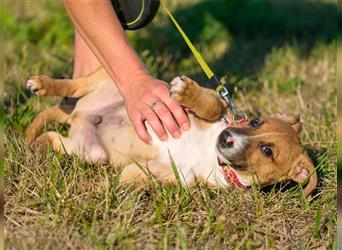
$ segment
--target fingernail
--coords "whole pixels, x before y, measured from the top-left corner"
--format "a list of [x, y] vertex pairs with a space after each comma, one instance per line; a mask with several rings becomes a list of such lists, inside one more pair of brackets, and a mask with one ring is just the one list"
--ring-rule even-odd
[[179, 138], [181, 134], [180, 131], [175, 131], [173, 134], [174, 139], [175, 138]]
[[183, 131], [184, 130], [188, 130], [190, 128], [190, 124], [189, 123], [186, 123], [182, 124]]

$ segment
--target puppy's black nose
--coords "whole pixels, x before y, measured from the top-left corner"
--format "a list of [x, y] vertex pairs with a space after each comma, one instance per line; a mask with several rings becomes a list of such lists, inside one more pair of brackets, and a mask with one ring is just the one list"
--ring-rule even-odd
[[229, 131], [224, 131], [220, 134], [219, 139], [219, 145], [221, 145], [223, 147], [232, 147], [234, 143], [232, 136]]

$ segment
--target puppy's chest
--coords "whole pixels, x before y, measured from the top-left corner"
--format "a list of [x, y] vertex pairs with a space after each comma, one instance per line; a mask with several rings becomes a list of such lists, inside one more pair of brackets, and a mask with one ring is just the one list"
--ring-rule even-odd
[[217, 122], [204, 129], [199, 129], [193, 122], [190, 130], [183, 133], [180, 139], [170, 139], [166, 142], [162, 142], [157, 139], [155, 134], [153, 140], [160, 151], [159, 161], [168, 164], [170, 163], [170, 156], [174, 160], [178, 169], [184, 177], [186, 181], [191, 181], [194, 177], [211, 178], [210, 176], [216, 171], [217, 165], [216, 142], [220, 133], [225, 127], [224, 122]]

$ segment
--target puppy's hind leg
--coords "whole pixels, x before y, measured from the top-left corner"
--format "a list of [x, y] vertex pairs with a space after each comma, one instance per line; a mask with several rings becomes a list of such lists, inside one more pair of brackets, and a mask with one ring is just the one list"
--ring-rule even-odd
[[37, 115], [26, 130], [26, 134], [25, 139], [28, 144], [31, 144], [37, 137], [41, 129], [46, 125], [51, 122], [55, 121], [61, 123], [65, 123], [70, 124], [70, 116], [65, 108], [58, 106], [54, 106], [49, 108], [48, 108]]
[[77, 136], [73, 136], [65, 137], [58, 133], [54, 131], [51, 131], [44, 133], [35, 140], [33, 144], [35, 147], [41, 150], [47, 149], [50, 144], [53, 150], [63, 154], [73, 155], [72, 154], [76, 155], [84, 160], [89, 163], [95, 163], [106, 164], [108, 161], [107, 156], [105, 152], [99, 144], [94, 141], [90, 143]]
[[72, 153], [73, 143], [68, 137], [65, 137], [54, 131], [51, 131], [44, 133], [37, 138], [33, 143], [34, 146], [39, 149], [46, 149], [50, 144], [54, 151], [57, 151], [63, 154], [67, 153], [68, 154]]
[[85, 77], [81, 77], [76, 79], [53, 79], [47, 76], [43, 75], [39, 75], [30, 77], [26, 83], [26, 87], [30, 89], [34, 92], [39, 96], [57, 96], [66, 97], [79, 98], [86, 95], [94, 90], [98, 87], [100, 81], [108, 76], [102, 67], [93, 73]]
[[136, 163], [131, 164], [123, 168], [120, 179], [120, 184], [122, 185], [129, 184], [133, 183], [139, 186], [146, 184], [149, 179], [149, 174], [154, 179], [163, 183], [171, 183], [177, 181], [172, 168], [170, 165], [160, 163], [158, 162], [150, 161], [146, 164], [141, 164], [137, 165]]

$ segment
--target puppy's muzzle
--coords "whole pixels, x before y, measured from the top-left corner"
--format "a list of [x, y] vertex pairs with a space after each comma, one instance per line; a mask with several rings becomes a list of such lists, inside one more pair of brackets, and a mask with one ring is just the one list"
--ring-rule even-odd
[[230, 132], [228, 131], [224, 131], [219, 135], [218, 144], [223, 148], [232, 148], [234, 144], [234, 140]]

